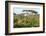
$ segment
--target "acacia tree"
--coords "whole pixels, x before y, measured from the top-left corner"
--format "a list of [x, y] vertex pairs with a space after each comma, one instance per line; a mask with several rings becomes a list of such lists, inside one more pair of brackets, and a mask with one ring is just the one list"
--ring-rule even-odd
[[24, 13], [26, 11], [28, 15], [28, 12], [31, 12], [37, 14], [37, 12], [33, 10], [23, 10]]

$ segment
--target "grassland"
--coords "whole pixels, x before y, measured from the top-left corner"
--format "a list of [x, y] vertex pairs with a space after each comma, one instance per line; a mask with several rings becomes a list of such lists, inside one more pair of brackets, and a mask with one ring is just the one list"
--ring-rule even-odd
[[39, 15], [32, 15], [30, 16], [14, 16], [14, 28], [18, 28], [27, 27], [39, 27]]

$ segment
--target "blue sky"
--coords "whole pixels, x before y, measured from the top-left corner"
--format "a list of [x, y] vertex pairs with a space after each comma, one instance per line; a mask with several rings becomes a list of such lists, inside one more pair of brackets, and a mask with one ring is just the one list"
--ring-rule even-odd
[[38, 12], [39, 14], [40, 8], [24, 8], [18, 7], [14, 7], [13, 9], [14, 13], [18, 14], [23, 13], [25, 12], [21, 12], [25, 9], [26, 10], [27, 9], [34, 10]]

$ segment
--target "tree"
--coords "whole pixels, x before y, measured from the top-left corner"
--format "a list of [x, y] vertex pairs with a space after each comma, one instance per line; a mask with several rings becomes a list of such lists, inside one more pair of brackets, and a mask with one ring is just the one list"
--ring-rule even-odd
[[23, 10], [24, 13], [26, 11], [28, 15], [28, 12], [31, 12], [37, 14], [37, 12], [33, 10]]
[[12, 13], [15, 15], [16, 15], [16, 13]]

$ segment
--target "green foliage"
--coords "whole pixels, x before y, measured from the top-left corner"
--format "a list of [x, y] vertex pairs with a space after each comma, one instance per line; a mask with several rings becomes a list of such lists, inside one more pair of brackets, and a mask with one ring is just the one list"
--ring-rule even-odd
[[14, 28], [26, 27], [38, 27], [39, 25], [39, 16], [14, 16]]

